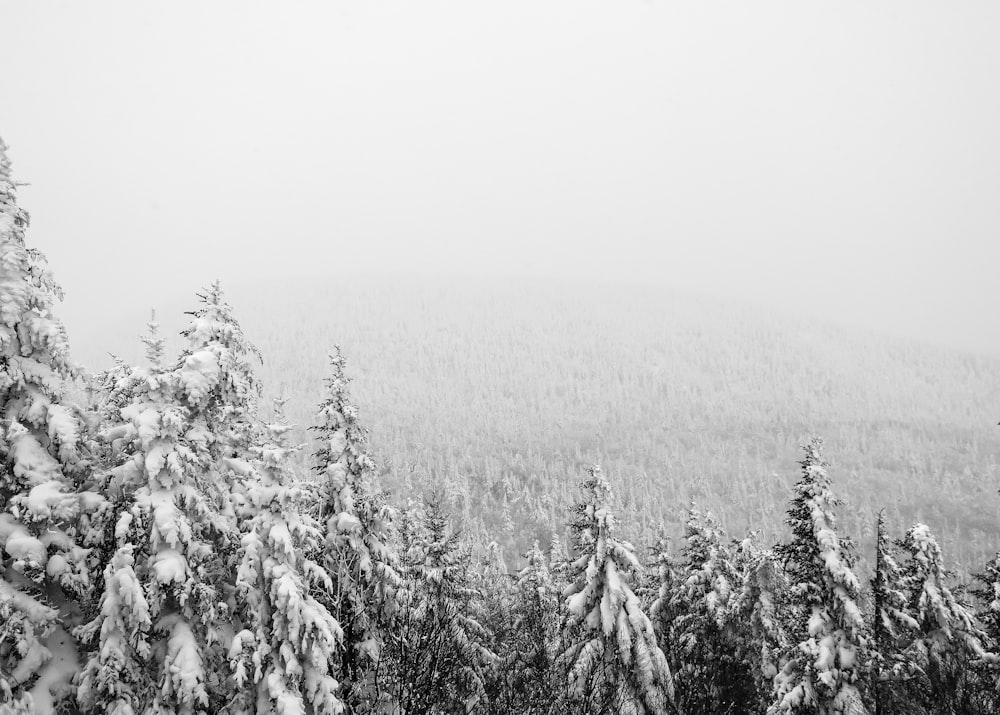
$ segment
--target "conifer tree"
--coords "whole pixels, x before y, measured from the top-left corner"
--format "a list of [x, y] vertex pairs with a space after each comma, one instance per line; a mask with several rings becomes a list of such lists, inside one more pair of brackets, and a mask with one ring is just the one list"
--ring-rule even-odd
[[52, 316], [52, 306], [62, 296], [40, 252], [24, 245], [29, 216], [16, 204], [16, 193], [5, 145], [0, 140], [0, 711], [17, 712], [46, 711], [65, 690], [75, 669], [76, 645], [67, 632], [67, 616], [89, 585], [86, 555], [77, 527], [82, 508], [92, 509], [101, 499], [82, 488], [89, 477], [89, 463], [82, 444], [82, 424], [65, 398], [65, 384], [79, 373], [70, 361], [67, 337], [62, 324]]
[[893, 547], [886, 532], [884, 511], [879, 511], [876, 532], [876, 561], [874, 578], [871, 585], [873, 608], [873, 624], [872, 631], [874, 648], [871, 656], [873, 697], [876, 715], [903, 710], [906, 702], [897, 685], [912, 676], [915, 670], [900, 648], [911, 640], [918, 624], [907, 612], [906, 586], [895, 557]]
[[948, 586], [940, 547], [927, 525], [919, 523], [910, 528], [899, 544], [907, 558], [901, 568], [906, 595], [906, 615], [912, 627], [904, 655], [909, 667], [914, 673], [905, 692], [906, 703], [911, 712], [967, 712], [978, 697], [973, 670], [977, 666], [996, 664], [998, 658], [984, 647], [985, 634], [977, 625], [971, 610], [956, 597]]
[[671, 654], [679, 709], [687, 712], [742, 713], [756, 695], [753, 671], [741, 658], [741, 630], [733, 615], [738, 590], [743, 580], [726, 545], [724, 532], [711, 514], [703, 514], [692, 506], [688, 514], [680, 584], [672, 595], [675, 616], [672, 627], [675, 652]]
[[[202, 306], [191, 313], [191, 321], [181, 335], [188, 341], [174, 370], [178, 388], [177, 397], [187, 409], [190, 425], [185, 436], [213, 476], [203, 484], [223, 499], [219, 506], [234, 524], [245, 493], [244, 478], [251, 473], [249, 464], [258, 432], [257, 403], [262, 389], [253, 371], [252, 361], [260, 361], [259, 351], [245, 336], [217, 280], [199, 296]], [[155, 352], [161, 347], [147, 343], [147, 348]]]
[[538, 673], [538, 681], [546, 682], [546, 672], [551, 666], [553, 655], [550, 651], [557, 634], [559, 602], [559, 591], [553, 580], [545, 557], [536, 541], [525, 555], [526, 565], [518, 574], [516, 592], [519, 597], [519, 611], [515, 619], [515, 630], [528, 637], [518, 659], [531, 670]]
[[[512, 603], [489, 621], [494, 633], [495, 650], [502, 659], [496, 673], [501, 682], [500, 697], [491, 697], [489, 705], [491, 713], [519, 712], [528, 715], [548, 712], [553, 699], [555, 644], [558, 638], [559, 618], [559, 591], [553, 581], [544, 555], [536, 541], [533, 546], [525, 555], [526, 565], [517, 575], [512, 593], [503, 593]], [[506, 624], [500, 624], [503, 618], [507, 619]]]
[[[256, 384], [246, 359], [253, 354], [216, 285], [208, 291], [185, 334], [190, 344], [174, 366], [161, 364], [162, 347], [154, 333], [147, 340], [152, 366], [135, 368], [115, 380], [127, 404], [118, 410], [123, 423], [105, 430], [105, 440], [114, 446], [114, 461], [101, 487], [115, 499], [115, 510], [105, 518], [113, 525], [113, 553], [104, 572], [99, 613], [79, 634], [93, 645], [79, 685], [78, 699], [85, 712], [202, 713], [227, 703], [228, 644], [235, 604], [235, 557], [239, 538], [233, 506], [234, 460], [248, 455], [253, 436]], [[241, 461], [240, 482], [251, 470]]]
[[569, 584], [569, 571], [570, 565], [567, 555], [565, 546], [559, 534], [558, 530], [553, 530], [547, 553], [548, 557], [549, 570], [554, 584], [560, 592]]
[[320, 407], [314, 429], [320, 442], [315, 468], [324, 493], [320, 515], [324, 529], [323, 564], [333, 580], [327, 603], [344, 630], [344, 646], [341, 653], [340, 669], [343, 679], [343, 696], [348, 712], [364, 712], [374, 707], [377, 697], [374, 667], [378, 663], [385, 636], [399, 605], [401, 578], [398, 572], [399, 560], [393, 546], [393, 513], [382, 494], [374, 489], [375, 464], [368, 452], [367, 433], [358, 421], [358, 413], [348, 394], [349, 381], [344, 372], [345, 360], [336, 346], [330, 357], [331, 373], [326, 382], [327, 394]]
[[1000, 646], [1000, 551], [987, 564], [984, 570], [975, 576], [979, 585], [972, 591], [982, 605], [977, 614], [978, 619], [983, 625], [983, 630], [989, 640], [992, 650], [997, 653]]
[[802, 476], [796, 485], [786, 521], [792, 530], [793, 540], [776, 548], [784, 560], [790, 583], [790, 593], [795, 619], [790, 634], [793, 645], [783, 669], [775, 678], [775, 700], [768, 713], [811, 713], [826, 714], [864, 712], [859, 687], [867, 643], [866, 629], [858, 603], [859, 583], [853, 571], [851, 545], [837, 536], [834, 509], [840, 502], [833, 497], [825, 463], [821, 456], [821, 440], [815, 438], [805, 448], [805, 459], [801, 462]]
[[256, 478], [248, 485], [248, 512], [252, 515], [244, 525], [237, 578], [238, 614], [245, 629], [236, 634], [228, 653], [234, 669], [235, 700], [225, 711], [233, 713], [258, 713], [334, 715], [345, 710], [337, 694], [339, 685], [330, 667], [338, 662], [343, 634], [340, 625], [313, 593], [332, 588], [331, 578], [322, 566], [306, 556], [318, 552], [323, 536], [318, 524], [302, 510], [305, 501], [315, 496], [312, 490], [299, 485], [288, 464], [297, 447], [287, 445], [287, 434], [292, 428], [283, 421], [279, 408], [276, 421], [266, 426], [266, 440], [256, 451]]
[[743, 661], [752, 666], [756, 676], [757, 700], [765, 705], [760, 710], [765, 711], [773, 693], [774, 680], [789, 645], [786, 624], [782, 614], [785, 609], [787, 594], [787, 579], [774, 552], [770, 550], [760, 549], [749, 536], [740, 543], [737, 562], [743, 577], [742, 586], [735, 602], [733, 618], [744, 624], [739, 652]]
[[656, 572], [656, 578], [658, 586], [657, 595], [650, 609], [650, 614], [659, 645], [664, 654], [669, 654], [675, 650], [673, 638], [674, 632], [673, 627], [676, 616], [674, 594], [678, 587], [679, 573], [678, 564], [670, 552], [669, 538], [662, 534], [656, 540], [651, 550]]
[[387, 644], [393, 670], [396, 707], [407, 715], [436, 712], [463, 713], [472, 711], [483, 698], [488, 669], [496, 664], [497, 656], [485, 645], [490, 635], [477, 618], [481, 605], [482, 594], [472, 587], [469, 552], [461, 546], [459, 533], [452, 529], [437, 497], [433, 496], [425, 501], [424, 510], [411, 512], [403, 521], [401, 531], [405, 548], [403, 562], [407, 584], [406, 597]]
[[573, 581], [564, 592], [567, 619], [563, 635], [564, 650], [560, 657], [568, 682], [569, 695], [574, 707], [590, 713], [628, 713], [657, 715], [672, 711], [673, 683], [667, 660], [657, 643], [652, 626], [629, 582], [643, 570], [630, 544], [613, 536], [614, 520], [609, 508], [611, 489], [598, 466], [589, 469], [583, 485], [583, 498], [574, 506], [572, 526], [577, 557], [571, 567]]

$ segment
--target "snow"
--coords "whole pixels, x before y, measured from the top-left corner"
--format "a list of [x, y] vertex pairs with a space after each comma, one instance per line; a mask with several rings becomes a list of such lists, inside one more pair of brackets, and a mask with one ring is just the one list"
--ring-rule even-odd
[[189, 573], [186, 559], [176, 549], [166, 549], [154, 554], [151, 564], [154, 576], [159, 583], [164, 584], [175, 582], [183, 583], [188, 577]]
[[24, 561], [32, 565], [42, 565], [46, 563], [46, 549], [40, 540], [30, 534], [24, 527], [17, 526], [9, 531], [4, 541], [3, 546], [8, 555], [17, 561]]
[[45, 646], [52, 656], [41, 669], [37, 680], [30, 691], [33, 701], [35, 714], [55, 713], [55, 702], [58, 697], [72, 691], [72, 681], [79, 669], [79, 662], [72, 637], [62, 627], [57, 627], [45, 640]]

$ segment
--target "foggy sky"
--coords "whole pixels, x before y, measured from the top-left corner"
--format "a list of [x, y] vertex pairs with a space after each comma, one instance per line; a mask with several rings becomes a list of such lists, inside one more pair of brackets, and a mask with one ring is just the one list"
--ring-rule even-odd
[[690, 287], [958, 347], [1000, 352], [996, 294], [1000, 235], [1000, 3], [892, 1], [825, 3], [504, 0], [304, 2], [0, 2], [0, 135], [9, 144], [22, 205], [32, 213], [31, 244], [43, 250], [68, 297], [60, 310], [76, 342], [96, 323], [193, 291], [217, 277], [229, 285], [284, 276], [396, 271], [575, 276]]

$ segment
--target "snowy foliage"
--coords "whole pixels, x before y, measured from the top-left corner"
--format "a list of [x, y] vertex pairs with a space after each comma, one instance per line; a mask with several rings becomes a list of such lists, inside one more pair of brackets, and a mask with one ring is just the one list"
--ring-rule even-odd
[[97, 495], [79, 493], [90, 465], [82, 445], [82, 426], [76, 410], [65, 400], [65, 383], [78, 375], [70, 360], [66, 335], [61, 323], [52, 316], [52, 306], [62, 295], [46, 267], [43, 254], [24, 245], [29, 216], [18, 207], [5, 146], [0, 140], [0, 709], [44, 710], [52, 707], [53, 699], [64, 694], [74, 666], [70, 662], [68, 675], [62, 657], [54, 657], [58, 644], [68, 643], [69, 618], [61, 616], [77, 609], [73, 605], [90, 588], [85, 550], [76, 528], [79, 516], [102, 501]]
[[632, 545], [613, 536], [614, 520], [609, 508], [611, 489], [598, 466], [589, 469], [583, 488], [583, 499], [575, 505], [572, 525], [577, 556], [571, 567], [573, 581], [564, 592], [567, 620], [563, 638], [565, 649], [559, 658], [565, 669], [570, 699], [585, 711], [659, 715], [672, 711], [673, 687], [671, 673], [665, 656], [657, 643], [653, 628], [630, 584], [630, 580], [642, 572]]
[[325, 496], [320, 513], [325, 533], [322, 563], [333, 580], [328, 605], [344, 629], [344, 647], [340, 656], [344, 682], [344, 698], [355, 711], [373, 706], [376, 699], [373, 668], [379, 661], [385, 632], [398, 608], [401, 583], [393, 540], [392, 512], [383, 496], [374, 489], [374, 463], [367, 451], [367, 434], [358, 421], [358, 412], [348, 394], [349, 381], [344, 372], [345, 360], [336, 347], [330, 358], [332, 372], [326, 383], [327, 394], [320, 406], [314, 430], [320, 443], [315, 468]]
[[[241, 472], [239, 460], [246, 459], [256, 428], [256, 412], [260, 386], [253, 372], [251, 359], [259, 359], [259, 352], [246, 338], [216, 282], [200, 296], [202, 307], [192, 313], [192, 320], [182, 334], [189, 343], [181, 355], [174, 371], [178, 390], [178, 400], [190, 409], [191, 423], [190, 436], [203, 450], [207, 450], [215, 461], [226, 459], [238, 461], [223, 463], [236, 476]], [[147, 339], [147, 348], [154, 357], [159, 348]]]
[[489, 670], [497, 665], [497, 657], [486, 645], [490, 636], [477, 617], [481, 611], [482, 593], [473, 587], [469, 555], [436, 497], [425, 502], [424, 509], [415, 508], [404, 515], [401, 525], [402, 559], [406, 581], [403, 604], [387, 643], [385, 656], [395, 673], [391, 687], [396, 705], [404, 713], [446, 712], [469, 712], [483, 700]]
[[[538, 445], [521, 443], [504, 469], [455, 469], [444, 438], [424, 451], [444, 454], [441, 468], [416, 477], [416, 467], [379, 459], [387, 481], [407, 488], [434, 483], [433, 497], [400, 512], [380, 487], [371, 449], [348, 392], [343, 356], [335, 349], [313, 432], [317, 446], [311, 474], [282, 416], [264, 425], [256, 414], [260, 388], [251, 366], [256, 355], [216, 283], [206, 291], [188, 326], [181, 355], [169, 360], [154, 320], [144, 340], [147, 365], [120, 362], [82, 387], [53, 307], [60, 295], [40, 253], [25, 246], [28, 217], [18, 206], [4, 146], [0, 143], [0, 715], [87, 713], [130, 715], [279, 713], [285, 715], [472, 713], [490, 715], [717, 713], [861, 715], [873, 704], [878, 715], [928, 715], [1000, 712], [1000, 554], [987, 564], [974, 591], [955, 584], [929, 526], [917, 523], [894, 545], [878, 517], [871, 608], [862, 619], [851, 542], [838, 534], [831, 485], [817, 440], [808, 446], [788, 514], [792, 540], [769, 549], [755, 534], [732, 542], [712, 515], [690, 510], [678, 554], [667, 548], [680, 520], [627, 525], [648, 540], [660, 536], [644, 568], [631, 544], [616, 536], [609, 484], [595, 466], [571, 515], [572, 557], [553, 523], [560, 508], [545, 482], [572, 458], [559, 453], [537, 471]], [[623, 502], [638, 515], [637, 503], [658, 492], [626, 477]], [[552, 532], [547, 558], [537, 541], [517, 565], [509, 546]], [[66, 397], [81, 386], [87, 395], [85, 410]], [[494, 498], [493, 531], [475, 511], [487, 511]], [[525, 505], [537, 512], [527, 525], [517, 517]], [[479, 482], [494, 489], [488, 499], [471, 491]], [[675, 500], [649, 508], [671, 515]], [[409, 433], [409, 449], [426, 434]], [[444, 503], [461, 515], [453, 524]], [[463, 539], [456, 523], [472, 525]]]
[[858, 688], [867, 648], [866, 626], [858, 602], [860, 584], [853, 571], [850, 545], [837, 535], [833, 509], [839, 503], [832, 494], [829, 476], [821, 456], [821, 441], [815, 438], [805, 449], [801, 478], [795, 486], [787, 521], [792, 530], [793, 540], [776, 548], [785, 561], [795, 619], [790, 633], [793, 645], [783, 669], [775, 676], [775, 699], [769, 713], [845, 713], [857, 708], [860, 697]]
[[[201, 712], [226, 702], [227, 641], [232, 638], [235, 576], [232, 559], [239, 540], [233, 509], [230, 453], [249, 444], [252, 433], [252, 380], [239, 357], [248, 352], [215, 287], [187, 333], [193, 345], [173, 367], [161, 364], [154, 330], [146, 341], [156, 365], [116, 371], [107, 377], [117, 397], [109, 415], [117, 414], [122, 422], [104, 429], [112, 464], [102, 479], [102, 489], [114, 499], [114, 509], [103, 516], [108, 533], [104, 545], [113, 555], [105, 572], [100, 610], [92, 622], [80, 630], [81, 638], [91, 643], [78, 695], [82, 708], [93, 713], [107, 710], [192, 713]], [[193, 377], [191, 355], [200, 355], [201, 378]], [[135, 675], [135, 683], [120, 683], [115, 675], [121, 670]], [[119, 643], [129, 643], [129, 648], [116, 652]]]
[[742, 646], [742, 653], [758, 680], [758, 688], [763, 690], [770, 696], [774, 678], [777, 674], [782, 658], [788, 647], [788, 639], [782, 609], [782, 601], [787, 592], [787, 578], [773, 551], [758, 549], [749, 538], [741, 542], [737, 558], [743, 578], [742, 585], [734, 606], [734, 617], [743, 623], [745, 629]]
[[[703, 514], [692, 506], [688, 513], [685, 540], [679, 573], [673, 574], [670, 585], [664, 580], [661, 586], [661, 598], [670, 598], [669, 610], [672, 615], [665, 640], [675, 680], [677, 705], [682, 712], [742, 713], [756, 696], [754, 671], [747, 663], [743, 646], [744, 622], [738, 618], [736, 606], [744, 578], [735, 564], [732, 549], [721, 527], [711, 513]], [[664, 605], [659, 602], [653, 606], [659, 612], [664, 611]]]
[[345, 711], [338, 694], [339, 683], [330, 668], [337, 663], [343, 635], [340, 625], [314, 593], [331, 591], [332, 581], [323, 567], [306, 556], [317, 552], [323, 532], [302, 507], [307, 499], [315, 497], [313, 491], [299, 486], [288, 465], [295, 449], [287, 444], [288, 425], [277, 422], [266, 426], [265, 442], [256, 449], [256, 477], [248, 487], [248, 513], [252, 515], [244, 522], [237, 576], [238, 617], [244, 628], [234, 636], [229, 652], [237, 698], [225, 711], [233, 713], [256, 713], [333, 715]]

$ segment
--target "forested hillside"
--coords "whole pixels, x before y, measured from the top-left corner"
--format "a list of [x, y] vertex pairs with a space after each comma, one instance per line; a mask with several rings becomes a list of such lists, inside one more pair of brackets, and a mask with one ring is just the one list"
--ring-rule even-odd
[[[25, 242], [29, 224], [0, 144], [0, 712], [222, 715], [470, 715], [691, 715], [696, 713], [794, 715], [994, 714], [1000, 706], [1000, 553], [987, 554], [995, 534], [995, 439], [990, 433], [989, 379], [996, 361], [893, 343], [788, 319], [770, 322], [734, 309], [611, 286], [394, 284], [378, 290], [341, 280], [334, 289], [236, 292], [249, 319], [243, 324], [217, 281], [201, 291], [171, 344], [151, 320], [136, 350], [96, 374], [78, 369], [57, 310], [61, 294], [42, 254]], [[969, 583], [955, 582], [937, 533], [950, 527], [977, 573]], [[363, 420], [335, 337], [357, 356], [359, 393], [372, 414]], [[117, 347], [95, 331], [85, 342]]]
[[[300, 426], [308, 423], [331, 344], [341, 344], [386, 485], [403, 501], [440, 486], [471, 531], [501, 542], [511, 559], [561, 525], [581, 468], [596, 461], [614, 479], [625, 532], [640, 543], [651, 543], [661, 528], [678, 538], [690, 500], [714, 511], [732, 534], [756, 529], [769, 541], [783, 536], [782, 514], [801, 444], [812, 434], [824, 435], [842, 493], [850, 505], [844, 524], [867, 554], [873, 549], [875, 513], [884, 507], [889, 524], [929, 523], [939, 534], [952, 561], [972, 569], [1000, 546], [998, 481], [1000, 358], [956, 352], [750, 307], [658, 289], [613, 284], [509, 279], [460, 280], [447, 276], [338, 277], [231, 286], [230, 295], [265, 358], [260, 370], [268, 395], [286, 392], [289, 418]], [[89, 366], [108, 363], [94, 345], [134, 358], [147, 313], [135, 312], [115, 322], [82, 358]], [[165, 324], [179, 324], [184, 303], [155, 303]]]

